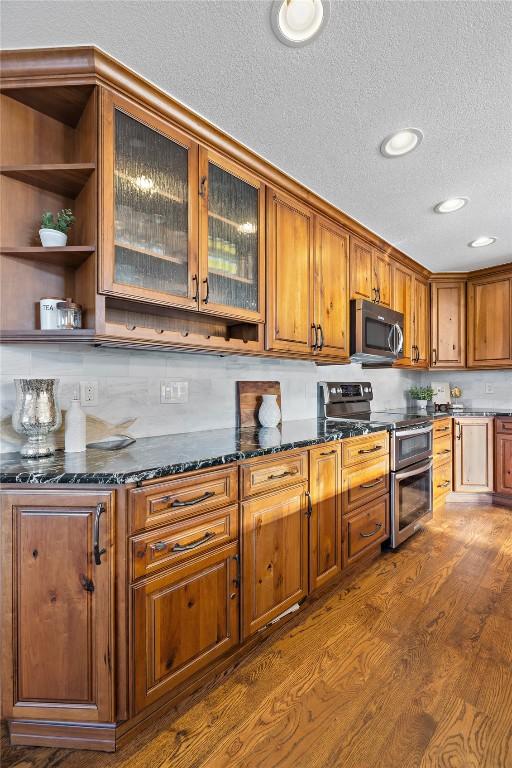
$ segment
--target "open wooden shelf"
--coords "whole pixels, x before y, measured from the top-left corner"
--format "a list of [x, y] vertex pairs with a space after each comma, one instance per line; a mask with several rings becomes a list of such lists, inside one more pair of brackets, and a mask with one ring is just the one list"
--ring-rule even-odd
[[7, 166], [2, 166], [0, 170], [1, 174], [44, 190], [65, 196], [74, 199], [80, 192], [95, 169], [95, 163], [67, 163], [63, 164], [42, 164]]
[[87, 85], [55, 86], [51, 85], [21, 88], [5, 88], [1, 91], [6, 95], [73, 128], [77, 126], [95, 85]]
[[43, 263], [74, 267], [78, 266], [95, 251], [95, 246], [68, 246], [51, 248], [39, 246], [15, 247], [0, 246], [0, 254], [34, 261]]

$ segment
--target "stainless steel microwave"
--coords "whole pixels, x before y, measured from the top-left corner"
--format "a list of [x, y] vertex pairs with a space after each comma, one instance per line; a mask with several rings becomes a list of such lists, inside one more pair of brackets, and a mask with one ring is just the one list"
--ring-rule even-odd
[[395, 360], [403, 357], [404, 327], [404, 321], [403, 314], [367, 300], [356, 299], [350, 302], [350, 356], [353, 361], [365, 363], [389, 365]]

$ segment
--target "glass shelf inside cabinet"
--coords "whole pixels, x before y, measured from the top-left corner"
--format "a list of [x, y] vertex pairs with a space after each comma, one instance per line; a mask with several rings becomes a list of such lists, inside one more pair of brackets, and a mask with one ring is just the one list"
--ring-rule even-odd
[[210, 302], [218, 304], [253, 311], [258, 311], [258, 189], [210, 161], [208, 168], [208, 272], [210, 295]]
[[115, 200], [115, 282], [132, 285], [163, 294], [186, 296], [188, 291], [188, 150], [165, 136], [116, 109], [115, 118], [115, 176], [114, 180]]

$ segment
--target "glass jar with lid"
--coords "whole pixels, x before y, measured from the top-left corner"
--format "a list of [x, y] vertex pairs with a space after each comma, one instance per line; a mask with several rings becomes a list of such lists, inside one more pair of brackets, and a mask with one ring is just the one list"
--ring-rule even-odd
[[68, 298], [64, 301], [62, 301], [57, 304], [57, 329], [63, 329], [72, 330], [81, 328], [82, 320], [82, 309], [80, 305], [73, 302], [71, 298]]

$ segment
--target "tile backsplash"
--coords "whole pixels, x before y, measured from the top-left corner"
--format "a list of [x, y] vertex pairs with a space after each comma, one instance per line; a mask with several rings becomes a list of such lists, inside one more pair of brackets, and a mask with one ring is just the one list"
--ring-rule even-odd
[[[56, 377], [60, 379], [60, 401], [63, 408], [67, 408], [75, 386], [81, 381], [93, 380], [98, 382], [99, 402], [97, 406], [84, 408], [86, 412], [116, 425], [130, 418], [137, 418], [129, 432], [138, 437], [235, 426], [236, 420], [236, 380], [276, 380], [281, 382], [283, 417], [285, 421], [316, 417], [317, 382], [322, 380], [371, 381], [374, 388], [374, 409], [406, 405], [405, 391], [413, 384], [418, 382], [418, 374], [391, 369], [365, 371], [357, 364], [317, 367], [313, 362], [195, 354], [139, 351], [67, 345], [3, 345], [0, 349], [0, 394], [2, 419], [11, 416], [15, 400], [13, 377]], [[163, 379], [189, 382], [189, 398], [186, 404], [160, 404], [160, 383]], [[4, 452], [18, 449], [20, 441], [4, 435], [0, 448]]]
[[[462, 390], [462, 396], [459, 400], [466, 406], [484, 409], [512, 409], [512, 370], [506, 371], [494, 370], [496, 371], [464, 371], [428, 372], [422, 373], [422, 383], [426, 385], [432, 383], [447, 382], [452, 386], [458, 385]], [[491, 387], [492, 392], [485, 391]]]

